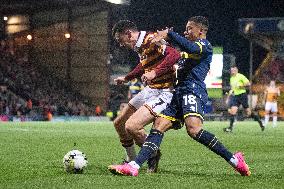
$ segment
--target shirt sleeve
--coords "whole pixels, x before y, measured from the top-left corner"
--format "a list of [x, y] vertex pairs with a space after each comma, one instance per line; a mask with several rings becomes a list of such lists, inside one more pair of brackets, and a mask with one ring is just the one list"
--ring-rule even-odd
[[142, 66], [140, 62], [134, 69], [125, 76], [125, 80], [128, 81], [129, 81], [135, 78], [139, 78], [143, 75], [144, 71], [144, 68], [143, 70]]
[[241, 75], [241, 80], [240, 81], [244, 84], [249, 83], [249, 80], [243, 75]]
[[174, 64], [178, 61], [180, 57], [180, 53], [175, 49], [167, 45], [164, 54], [165, 56], [161, 64], [158, 65], [155, 69], [156, 77], [158, 77], [168, 72], [170, 71], [168, 70], [173, 70], [173, 68]]
[[205, 52], [205, 50], [203, 46], [200, 42], [192, 42], [176, 33], [171, 31], [171, 32], [168, 33], [168, 36], [172, 43], [176, 44], [177, 45], [181, 48], [181, 50], [191, 54], [199, 54], [199, 55]]

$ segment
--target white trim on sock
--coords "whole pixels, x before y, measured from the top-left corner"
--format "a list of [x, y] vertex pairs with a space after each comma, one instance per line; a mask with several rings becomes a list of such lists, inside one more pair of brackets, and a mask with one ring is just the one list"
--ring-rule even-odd
[[133, 168], [140, 169], [140, 166], [134, 161], [130, 161], [132, 162], [128, 163], [129, 165], [133, 167]]
[[230, 160], [229, 163], [234, 167], [236, 167], [238, 163], [238, 159], [237, 158], [236, 159], [234, 155]]

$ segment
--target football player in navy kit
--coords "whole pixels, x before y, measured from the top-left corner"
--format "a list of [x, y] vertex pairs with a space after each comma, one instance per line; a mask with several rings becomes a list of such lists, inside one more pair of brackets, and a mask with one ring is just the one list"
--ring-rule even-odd
[[248, 166], [244, 160], [243, 154], [240, 152], [233, 154], [226, 149], [216, 137], [216, 136], [202, 128], [203, 122], [204, 107], [208, 98], [204, 80], [210, 68], [210, 64], [212, 60], [212, 46], [206, 38], [209, 24], [207, 18], [202, 16], [190, 17], [187, 23], [185, 33], [185, 38], [168, 29], [158, 32], [158, 34], [153, 41], [158, 41], [165, 39], [170, 43], [177, 45], [180, 49], [186, 53], [185, 58], [180, 59], [178, 65], [176, 72], [177, 82], [175, 86], [172, 100], [169, 106], [159, 114], [159, 116], [155, 121], [154, 126], [151, 130], [138, 155], [135, 160], [123, 165], [113, 165], [114, 173], [129, 176], [138, 176], [139, 169], [145, 161], [151, 157], [151, 154], [158, 150], [163, 138], [164, 132], [172, 128], [180, 128], [181, 125], [185, 124], [188, 135], [196, 141], [204, 145], [227, 161], [232, 166], [243, 176], [248, 176], [251, 174]]

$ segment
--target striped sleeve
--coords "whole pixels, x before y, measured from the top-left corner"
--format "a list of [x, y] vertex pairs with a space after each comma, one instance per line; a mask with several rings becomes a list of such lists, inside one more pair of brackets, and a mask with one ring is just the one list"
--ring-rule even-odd
[[125, 76], [125, 80], [128, 81], [129, 81], [135, 78], [139, 78], [143, 75], [144, 71], [144, 70], [141, 63], [139, 63], [134, 69]]
[[162, 63], [158, 65], [155, 69], [156, 77], [158, 77], [168, 72], [170, 71], [168, 70], [173, 70], [173, 68], [174, 64], [178, 61], [180, 57], [180, 53], [175, 49], [169, 46], [167, 46], [164, 53], [165, 57], [162, 62]]

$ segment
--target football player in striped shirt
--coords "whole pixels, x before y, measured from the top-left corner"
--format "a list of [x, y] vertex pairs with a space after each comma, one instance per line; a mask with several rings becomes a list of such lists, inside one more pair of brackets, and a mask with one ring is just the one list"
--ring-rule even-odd
[[[168, 45], [159, 43], [150, 43], [154, 36], [154, 33], [138, 30], [137, 26], [132, 22], [128, 20], [120, 20], [113, 28], [113, 37], [118, 42], [121, 47], [131, 49], [137, 52], [140, 57], [140, 62], [131, 72], [124, 76], [116, 78], [115, 81], [118, 84], [126, 83], [135, 78], [139, 78], [143, 76], [142, 80], [146, 84], [145, 88], [131, 99], [128, 104], [114, 121], [114, 126], [119, 136], [121, 144], [125, 149], [127, 157], [125, 161], [132, 161], [136, 156], [134, 143], [141, 147], [146, 138], [144, 126], [152, 122], [163, 109], [171, 102], [174, 77], [174, 70], [173, 65], [177, 62], [180, 57], [180, 55], [178, 51]], [[148, 172], [156, 172], [159, 159], [160, 159], [160, 151], [158, 151], [148, 160]], [[113, 171], [112, 166], [109, 166], [109, 170]], [[151, 80], [145, 80], [150, 76], [151, 76]]]
[[273, 127], [276, 127], [277, 125], [277, 114], [278, 110], [277, 105], [277, 99], [280, 95], [280, 91], [279, 87], [276, 87], [275, 82], [274, 80], [271, 80], [269, 85], [266, 89], [264, 94], [265, 96], [265, 117], [264, 126], [268, 126], [267, 125], [269, 121], [269, 116], [270, 112], [272, 113], [273, 117]]

